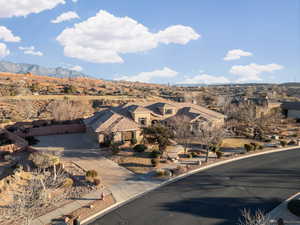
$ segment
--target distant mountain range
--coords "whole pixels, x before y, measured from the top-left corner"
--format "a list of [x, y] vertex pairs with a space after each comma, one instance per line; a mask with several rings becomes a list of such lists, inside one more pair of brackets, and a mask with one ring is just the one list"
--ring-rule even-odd
[[0, 61], [0, 72], [6, 72], [10, 73], [23, 74], [30, 73], [36, 75], [48, 76], [60, 78], [79, 77], [91, 77], [83, 73], [65, 68], [60, 67], [54, 68], [50, 68], [39, 66], [40, 65], [21, 63], [15, 63], [4, 61]]

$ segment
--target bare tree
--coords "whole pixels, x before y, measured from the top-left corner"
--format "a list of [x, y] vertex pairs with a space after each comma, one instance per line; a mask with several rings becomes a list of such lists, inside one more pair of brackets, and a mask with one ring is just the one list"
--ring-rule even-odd
[[170, 124], [171, 124], [172, 128], [173, 128], [174, 136], [183, 144], [185, 153], [186, 153], [189, 142], [190, 144], [191, 139], [194, 135], [193, 136], [190, 120], [187, 116], [184, 115], [182, 116], [173, 117]]
[[[44, 173], [46, 169], [51, 167], [52, 169], [53, 167], [53, 181], [55, 182], [57, 178], [57, 166], [60, 162], [59, 152], [55, 151], [51, 151], [51, 154], [48, 150], [48, 152], [36, 152], [31, 154], [29, 158], [35, 165], [38, 169], [42, 169]], [[56, 153], [58, 154], [55, 154]]]
[[250, 210], [244, 209], [242, 211], [242, 217], [239, 221], [237, 225], [271, 225], [271, 223], [269, 217], [264, 214], [261, 210], [257, 210], [256, 212], [252, 214]]
[[217, 146], [220, 145], [226, 134], [225, 129], [222, 127], [215, 125], [210, 124], [206, 122], [203, 122], [199, 127], [199, 129], [195, 130], [194, 131], [195, 135], [202, 145], [204, 145], [204, 146], [206, 150], [206, 162], [208, 162], [209, 157], [209, 153], [212, 148]]
[[37, 216], [39, 211], [41, 207], [43, 207], [48, 204], [48, 197], [46, 192], [39, 178], [33, 178], [25, 185], [19, 188], [19, 190], [14, 192], [12, 195], [13, 202], [12, 200], [9, 205], [7, 205], [1, 212], [3, 213], [2, 218], [8, 221], [21, 223], [25, 225], [30, 225], [33, 219]]
[[36, 114], [35, 110], [33, 106], [33, 102], [31, 101], [26, 100], [22, 100], [18, 102], [16, 106], [16, 110], [21, 116], [22, 114], [22, 118], [26, 120], [32, 119]]
[[227, 107], [226, 114], [227, 118], [226, 125], [238, 135], [242, 134], [243, 135], [248, 135], [254, 138], [262, 138], [266, 132], [271, 131], [274, 124], [279, 124], [283, 116], [280, 109], [274, 109], [269, 112], [265, 114], [258, 114], [255, 104], [249, 104], [245, 103], [237, 106], [232, 104]]
[[86, 113], [91, 111], [91, 106], [86, 102], [72, 101], [67, 99], [65, 100], [61, 100], [52, 102], [49, 106], [48, 109], [52, 115], [53, 118], [58, 121], [72, 120], [82, 118]]

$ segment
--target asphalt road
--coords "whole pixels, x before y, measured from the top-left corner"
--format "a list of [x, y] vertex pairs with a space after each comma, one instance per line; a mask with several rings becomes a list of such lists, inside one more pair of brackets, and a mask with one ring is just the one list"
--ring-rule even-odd
[[261, 209], [268, 212], [292, 195], [300, 191], [300, 149], [283, 152], [264, 155], [241, 160], [207, 170], [191, 176], [153, 191], [102, 217], [89, 224], [92, 225], [236, 225], [240, 216], [240, 211], [245, 208], [253, 210]]

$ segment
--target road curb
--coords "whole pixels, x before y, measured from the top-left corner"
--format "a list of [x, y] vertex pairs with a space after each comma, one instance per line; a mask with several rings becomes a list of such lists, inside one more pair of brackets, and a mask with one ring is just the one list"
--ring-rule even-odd
[[276, 149], [257, 153], [244, 156], [241, 156], [234, 158], [218, 162], [193, 170], [170, 179], [162, 182], [156, 186], [149, 189], [143, 192], [137, 194], [126, 200], [119, 202], [118, 202], [111, 206], [85, 219], [80, 222], [84, 225], [87, 224], [95, 219], [103, 216], [107, 214], [136, 199], [145, 195], [150, 192], [155, 190], [159, 188], [187, 177], [199, 172], [203, 171], [222, 165], [236, 161], [253, 157], [274, 153], [287, 151], [292, 150], [300, 149], [300, 146], [292, 146], [294, 147]]

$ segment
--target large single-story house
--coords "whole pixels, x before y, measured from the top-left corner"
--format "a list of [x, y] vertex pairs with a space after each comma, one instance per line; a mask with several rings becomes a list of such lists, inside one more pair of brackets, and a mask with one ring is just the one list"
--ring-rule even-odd
[[184, 116], [189, 119], [191, 126], [196, 126], [200, 123], [207, 122], [214, 125], [224, 125], [224, 115], [201, 106], [189, 103], [161, 102], [155, 102], [147, 103], [143, 102], [141, 103], [130, 103], [117, 107], [111, 107], [99, 112], [97, 112], [91, 117], [84, 120], [84, 122], [87, 128], [87, 132], [92, 136], [100, 143], [102, 143], [109, 139], [116, 142], [121, 141], [130, 141], [135, 138], [139, 143], [142, 139], [142, 128], [160, 122], [164, 122], [171, 121], [171, 119], [180, 116]]

